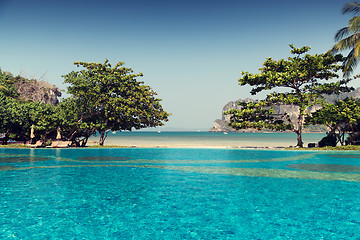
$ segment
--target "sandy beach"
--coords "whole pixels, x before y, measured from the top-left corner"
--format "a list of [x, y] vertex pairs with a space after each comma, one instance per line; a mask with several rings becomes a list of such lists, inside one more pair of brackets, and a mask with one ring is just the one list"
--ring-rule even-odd
[[[294, 134], [284, 133], [222, 133], [200, 132], [164, 132], [160, 133], [154, 132], [120, 132], [122, 133], [109, 134], [105, 142], [105, 146], [137, 147], [138, 148], [251, 148], [280, 149], [297, 145], [296, 144], [296, 139]], [[318, 142], [321, 138], [323, 134], [304, 134], [304, 146], [311, 142]], [[97, 144], [98, 138], [93, 136], [88, 142], [88, 146], [95, 145]]]

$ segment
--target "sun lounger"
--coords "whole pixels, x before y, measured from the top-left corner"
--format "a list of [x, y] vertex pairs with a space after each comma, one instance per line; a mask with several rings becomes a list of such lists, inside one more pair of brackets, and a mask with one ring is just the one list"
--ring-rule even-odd
[[36, 148], [43, 147], [43, 142], [39, 140], [40, 141], [38, 141], [34, 144], [30, 145], [31, 148]]

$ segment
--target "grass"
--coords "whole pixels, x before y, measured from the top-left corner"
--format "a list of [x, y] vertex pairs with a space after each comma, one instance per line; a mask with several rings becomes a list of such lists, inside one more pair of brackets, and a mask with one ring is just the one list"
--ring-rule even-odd
[[348, 150], [355, 151], [360, 151], [360, 145], [346, 145], [348, 146], [343, 146], [329, 147], [331, 146], [323, 147], [305, 148], [285, 148], [285, 150], [311, 150], [326, 151], [330, 150], [337, 151], [350, 151]]
[[29, 145], [21, 144], [9, 144], [7, 145], [0, 145], [0, 148], [30, 148], [30, 147]]

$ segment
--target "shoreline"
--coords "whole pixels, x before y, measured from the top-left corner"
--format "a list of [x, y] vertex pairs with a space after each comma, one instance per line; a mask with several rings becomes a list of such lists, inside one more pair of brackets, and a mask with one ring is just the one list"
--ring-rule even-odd
[[[292, 146], [287, 147], [281, 146], [226, 146], [204, 145], [195, 145], [197, 146], [191, 145], [105, 145], [101, 146], [96, 144], [92, 144], [85, 147], [79, 147], [57, 148], [35, 148], [38, 149], [77, 149], [75, 150], [84, 149], [102, 149], [100, 148], [108, 149], [112, 148], [135, 149], [213, 149], [236, 150], [279, 150], [312, 151], [360, 151], [360, 145], [350, 145], [346, 146], [326, 147], [321, 148], [317, 147], [311, 148], [306, 147], [300, 148]], [[36, 149], [29, 146], [30, 145], [20, 144], [10, 144], [8, 145], [0, 145], [0, 149]]]
[[96, 145], [92, 145], [84, 147], [87, 148], [157, 148], [161, 149], [161, 148], [165, 149], [172, 148], [177, 148], [198, 149], [262, 149], [277, 150], [275, 149], [282, 150], [290, 147], [276, 146], [223, 146], [203, 145], [199, 146], [185, 145], [106, 145], [102, 146]]
[[159, 142], [150, 143], [147, 141], [130, 141], [127, 143], [120, 141], [114, 141], [110, 140], [104, 143], [107, 145], [101, 146], [97, 145], [98, 141], [89, 141], [86, 146], [91, 148], [95, 147], [104, 148], [108, 147], [111, 148], [117, 147], [126, 148], [182, 148], [197, 149], [195, 148], [204, 149], [208, 148], [219, 149], [283, 149], [291, 147], [291, 146], [284, 144], [280, 142], [274, 142], [273, 144], [265, 143], [254, 143], [256, 142], [248, 143], [240, 143], [236, 144], [227, 142], [222, 143], [216, 142], [212, 143], [208, 142], [182, 142], [181, 141], [175, 142], [167, 142], [169, 143]]

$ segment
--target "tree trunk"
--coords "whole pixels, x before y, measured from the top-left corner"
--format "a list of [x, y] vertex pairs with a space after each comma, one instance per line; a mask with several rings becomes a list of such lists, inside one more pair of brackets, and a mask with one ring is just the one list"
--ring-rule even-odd
[[88, 137], [86, 137], [82, 140], [81, 147], [86, 147], [87, 141], [88, 141]]
[[300, 130], [296, 132], [297, 134], [297, 147], [301, 147], [302, 149], [303, 145], [302, 138], [302, 133], [301, 135], [302, 131], [303, 130]]
[[303, 147], [302, 134], [302, 128], [304, 121], [304, 115], [302, 114], [300, 114], [298, 120], [299, 120], [298, 123], [298, 127], [297, 131], [295, 131], [297, 134], [297, 145], [295, 146], [300, 147], [302, 148]]
[[48, 133], [45, 132], [42, 140], [43, 140], [43, 144], [41, 145], [46, 146], [47, 138]]
[[339, 143], [340, 141], [341, 146], [344, 146], [345, 142], [345, 133], [343, 133], [339, 132], [339, 137], [340, 139]]
[[[107, 133], [105, 129], [102, 129], [101, 132], [100, 140], [99, 141], [99, 145], [102, 146], [103, 146], [106, 136], [107, 138]], [[105, 128], [106, 128], [108, 123], [108, 119], [107, 117], [104, 124]]]
[[5, 136], [2, 140], [2, 145], [7, 145], [9, 139], [9, 135], [7, 134], [5, 134]]
[[105, 134], [106, 130], [101, 130], [101, 135], [99, 141], [99, 145], [102, 146], [103, 146], [106, 136]]
[[353, 145], [353, 140], [355, 136], [354, 137], [355, 133], [354, 135], [354, 129], [352, 124], [348, 124], [350, 125], [351, 132], [350, 132], [348, 137], [349, 141], [348, 145]]

